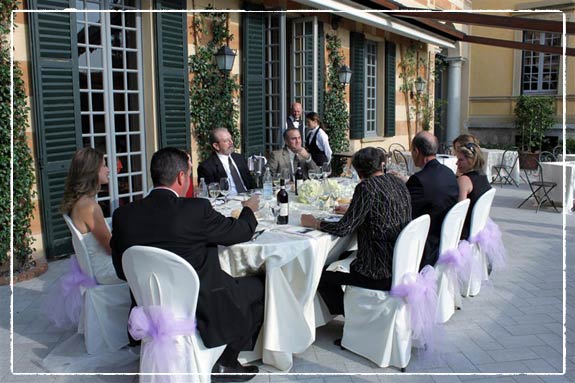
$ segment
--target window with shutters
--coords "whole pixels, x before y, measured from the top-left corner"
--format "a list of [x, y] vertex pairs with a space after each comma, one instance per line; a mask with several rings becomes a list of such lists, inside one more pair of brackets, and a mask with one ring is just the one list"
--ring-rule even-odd
[[280, 149], [283, 145], [283, 139], [282, 134], [285, 123], [282, 119], [282, 108], [284, 109], [283, 114], [285, 117], [284, 92], [283, 88], [285, 81], [282, 76], [282, 57], [286, 57], [280, 53], [285, 51], [285, 39], [281, 38], [282, 32], [282, 19], [286, 15], [266, 14], [265, 19], [265, 128], [266, 132], [265, 141], [265, 152], [269, 153], [274, 150]]
[[378, 68], [378, 47], [377, 42], [368, 40], [367, 39], [365, 47], [366, 48], [365, 53], [365, 136], [374, 136], [377, 134], [378, 112], [378, 96], [377, 98], [378, 86], [377, 82], [378, 80], [377, 72]]
[[123, 12], [101, 13], [92, 11], [109, 9], [116, 10], [131, 10], [140, 8], [139, 1], [131, 0], [96, 1], [92, 0], [76, 0], [76, 8], [80, 10], [89, 10], [93, 12], [76, 12], [76, 23], [79, 85], [80, 97], [82, 146], [90, 146], [103, 150], [110, 170], [110, 183], [103, 186], [98, 196], [98, 200], [106, 216], [110, 216], [116, 207], [144, 197], [146, 190], [146, 170], [143, 118], [141, 40], [140, 13]]
[[[522, 94], [557, 94], [560, 66], [560, 55], [539, 52], [527, 51], [523, 51], [523, 58]], [[557, 47], [561, 47], [561, 34], [557, 33], [528, 31], [524, 31], [523, 42], [527, 43]]]

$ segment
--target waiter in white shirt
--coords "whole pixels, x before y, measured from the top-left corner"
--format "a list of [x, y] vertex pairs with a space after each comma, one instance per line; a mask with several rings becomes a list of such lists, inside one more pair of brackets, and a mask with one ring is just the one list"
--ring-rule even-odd
[[209, 142], [214, 151], [212, 155], [198, 166], [198, 179], [203, 178], [206, 183], [219, 182], [221, 178], [228, 178], [230, 186], [230, 195], [246, 192], [251, 189], [255, 189], [255, 183], [249, 171], [246, 160], [242, 155], [235, 153], [234, 143], [230, 133], [226, 128], [214, 128], [210, 134], [209, 138]]

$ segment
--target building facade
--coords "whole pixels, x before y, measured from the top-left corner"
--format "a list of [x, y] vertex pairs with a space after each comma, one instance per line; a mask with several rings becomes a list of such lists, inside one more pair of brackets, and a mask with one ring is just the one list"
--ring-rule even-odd
[[341, 40], [345, 62], [353, 72], [346, 96], [350, 114], [350, 140], [352, 151], [367, 146], [387, 147], [395, 141], [408, 146], [411, 135], [421, 128], [421, 121], [411, 120], [413, 91], [403, 93], [400, 61], [410, 47], [425, 64], [416, 74], [426, 79], [425, 94], [448, 98], [436, 91], [434, 66], [437, 55], [461, 58], [457, 42], [439, 29], [387, 15], [361, 12], [365, 9], [396, 9], [403, 6], [440, 9], [469, 9], [470, 1], [382, 1], [362, 2], [301, 0], [240, 2], [235, 0], [211, 2], [201, 0], [31, 0], [24, 11], [16, 14], [15, 59], [23, 69], [31, 109], [29, 137], [36, 168], [38, 196], [32, 229], [38, 255], [57, 256], [71, 251], [68, 230], [58, 210], [68, 166], [73, 153], [81, 147], [90, 146], [104, 150], [110, 171], [110, 184], [99, 193], [98, 199], [107, 217], [119, 206], [144, 197], [152, 186], [147, 171], [151, 154], [163, 146], [181, 147], [191, 152], [194, 168], [198, 164], [197, 145], [189, 115], [189, 83], [188, 56], [196, 51], [191, 31], [192, 11], [161, 13], [154, 11], [204, 9], [209, 5], [221, 10], [247, 9], [267, 12], [230, 12], [229, 27], [234, 37], [229, 46], [238, 53], [231, 74], [237, 74], [242, 88], [237, 100], [240, 115], [241, 151], [245, 154], [264, 153], [283, 146], [282, 135], [291, 102], [302, 102], [304, 113], [314, 111], [322, 114], [326, 71], [326, 34], [337, 35]]
[[[541, 95], [552, 96], [555, 100], [556, 115], [554, 127], [546, 134], [550, 137], [550, 146], [556, 145], [563, 133], [563, 95], [566, 99], [566, 137], [575, 137], [575, 57], [567, 55], [565, 68], [560, 54], [543, 53], [517, 50], [486, 45], [472, 44], [470, 48], [470, 72], [469, 115], [466, 124], [470, 132], [476, 134], [483, 143], [506, 145], [516, 143], [516, 138], [519, 134], [514, 125], [514, 110], [517, 98], [521, 95]], [[517, 12], [491, 13], [496, 15], [530, 19], [562, 21], [564, 14], [567, 22], [575, 22], [575, 2], [567, 0], [529, 1], [521, 0], [507, 1], [503, 4], [495, 0], [473, 0], [473, 10], [510, 8]], [[473, 34], [487, 37], [502, 38], [507, 40], [561, 47], [562, 42], [561, 33], [495, 28], [473, 25]], [[567, 33], [567, 47], [575, 47], [575, 36]], [[532, 10], [547, 10], [556, 12], [540, 13]], [[563, 84], [563, 73], [564, 69], [566, 73], [565, 88]]]

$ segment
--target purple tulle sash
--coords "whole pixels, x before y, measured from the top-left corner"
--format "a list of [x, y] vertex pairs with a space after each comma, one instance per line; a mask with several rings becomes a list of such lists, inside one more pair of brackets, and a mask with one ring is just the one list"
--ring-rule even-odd
[[485, 253], [489, 262], [494, 270], [505, 268], [506, 252], [502, 238], [501, 232], [497, 224], [496, 224], [490, 219], [488, 219], [484, 228], [474, 236], [469, 239], [470, 243], [478, 245]]
[[419, 274], [413, 273], [407, 273], [403, 278], [402, 283], [393, 287], [390, 292], [391, 296], [404, 299], [407, 303], [410, 314], [413, 338], [421, 340], [430, 350], [434, 349], [435, 341], [436, 315], [437, 301], [437, 272], [432, 266], [428, 265], [423, 268]]
[[48, 319], [57, 327], [64, 328], [78, 325], [83, 305], [82, 292], [82, 288], [92, 288], [98, 285], [96, 280], [83, 272], [75, 256], [73, 256], [68, 260], [69, 271], [61, 278], [59, 283], [48, 295], [42, 306], [44, 312]]
[[169, 308], [160, 306], [137, 306], [132, 309], [129, 317], [128, 328], [130, 333], [135, 340], [146, 340], [146, 355], [151, 359], [150, 361], [157, 369], [153, 372], [160, 373], [178, 372], [172, 370], [171, 366], [172, 362], [181, 356], [174, 355], [174, 336], [191, 335], [195, 332], [196, 325], [194, 319], [176, 319], [173, 313]]
[[449, 279], [449, 285], [453, 290], [454, 296], [460, 296], [460, 287], [465, 281], [469, 280], [471, 273], [472, 258], [470, 256], [471, 249], [466, 240], [465, 243], [460, 242], [459, 248], [450, 249], [441, 254], [438, 259], [437, 265], [443, 265], [448, 279]]

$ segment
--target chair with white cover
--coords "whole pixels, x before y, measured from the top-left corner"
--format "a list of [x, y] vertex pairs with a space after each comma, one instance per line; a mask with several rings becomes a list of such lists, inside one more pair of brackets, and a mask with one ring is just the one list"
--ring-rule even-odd
[[[489, 279], [488, 266], [488, 260], [485, 253], [480, 247], [475, 244], [471, 244], [472, 270], [469, 280], [464, 283], [461, 292], [463, 296], [476, 296], [480, 291], [482, 282]], [[472, 210], [471, 217], [469, 238], [472, 238], [484, 229], [488, 221], [493, 200], [497, 189], [493, 188], [483, 194], [476, 202]]]
[[[412, 336], [408, 306], [404, 300], [391, 297], [388, 291], [373, 290], [352, 286], [347, 286], [344, 296], [345, 319], [342, 342], [343, 347], [372, 361], [381, 367], [394, 366], [404, 369], [409, 362], [411, 356]], [[430, 217], [426, 214], [410, 222], [401, 232], [398, 237], [394, 248], [392, 272], [392, 288], [402, 283], [403, 276], [407, 273], [417, 273], [418, 271], [430, 223]]]
[[[143, 246], [132, 246], [124, 252], [122, 260], [123, 268], [130, 287], [139, 306], [158, 306], [171, 311], [176, 319], [195, 318], [200, 282], [197, 273], [189, 263], [174, 253], [158, 248]], [[188, 374], [190, 375], [144, 375], [140, 377], [140, 382], [193, 382], [208, 383], [213, 366], [224, 350], [225, 345], [213, 348], [206, 348], [198, 332], [188, 335], [178, 335], [170, 345], [172, 358], [170, 367], [173, 373]], [[150, 339], [144, 338], [142, 342], [140, 356], [140, 373], [156, 373], [163, 372], [150, 353]]]
[[[131, 302], [129, 288], [127, 282], [117, 284], [104, 284], [89, 288], [83, 288], [84, 305], [80, 317], [78, 328], [78, 333], [84, 334], [84, 339], [87, 352], [93, 354], [118, 350], [129, 343], [127, 332], [127, 326]], [[82, 233], [79, 232], [68, 215], [62, 215], [71, 233], [73, 246], [79, 266], [88, 277], [94, 278], [94, 274]]]
[[[461, 297], [459, 293], [459, 285], [455, 286], [454, 283], [458, 283], [456, 278], [450, 277], [449, 273], [454, 273], [454, 270], [450, 270], [448, 265], [438, 262], [435, 266], [438, 276], [438, 301], [437, 314], [436, 318], [438, 323], [446, 323], [455, 312], [455, 307], [461, 307]], [[470, 202], [470, 199], [465, 199], [452, 207], [446, 215], [442, 224], [439, 252], [440, 256], [446, 254], [451, 250], [457, 250], [463, 227]]]

